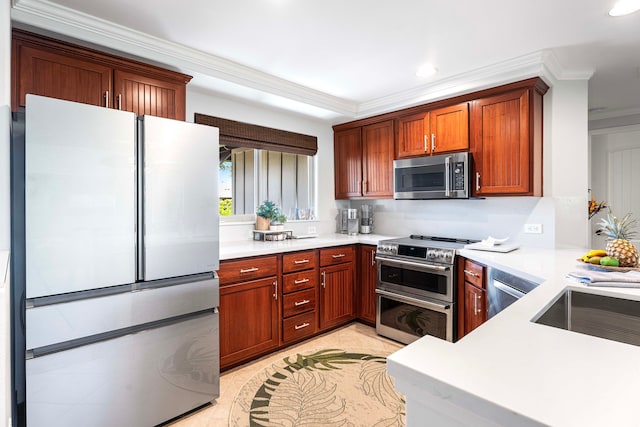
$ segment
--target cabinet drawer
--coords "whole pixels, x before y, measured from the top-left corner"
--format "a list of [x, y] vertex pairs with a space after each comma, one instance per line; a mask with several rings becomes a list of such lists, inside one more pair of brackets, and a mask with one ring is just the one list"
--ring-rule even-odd
[[283, 298], [283, 317], [288, 317], [309, 311], [314, 310], [316, 305], [316, 288], [305, 290], [285, 295]]
[[339, 247], [322, 249], [320, 251], [320, 262], [321, 266], [326, 266], [353, 261], [354, 255], [354, 250], [353, 246], [343, 246]]
[[291, 317], [283, 321], [283, 339], [285, 342], [295, 340], [313, 334], [317, 330], [316, 311], [310, 312]]
[[221, 285], [230, 283], [277, 275], [277, 257], [275, 256], [255, 257], [231, 261], [221, 261], [218, 273]]
[[464, 280], [474, 285], [479, 288], [484, 288], [484, 266], [467, 259], [465, 259], [463, 272], [464, 276]]
[[317, 280], [317, 270], [314, 269], [298, 273], [287, 274], [283, 276], [283, 293], [288, 293], [310, 288], [316, 288]]
[[282, 263], [283, 267], [283, 273], [287, 273], [310, 269], [317, 267], [317, 263], [318, 257], [316, 249], [310, 251], [298, 252], [291, 254], [287, 254], [283, 255], [283, 259]]

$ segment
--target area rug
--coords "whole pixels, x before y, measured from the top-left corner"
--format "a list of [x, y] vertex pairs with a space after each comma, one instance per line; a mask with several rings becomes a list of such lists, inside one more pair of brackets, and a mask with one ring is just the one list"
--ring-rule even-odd
[[371, 354], [367, 352], [341, 349], [325, 349], [289, 355], [254, 376], [240, 389], [233, 403], [229, 418], [229, 425], [236, 427], [270, 427], [275, 426], [336, 427], [340, 426], [387, 427], [405, 425], [405, 404], [403, 396], [395, 390], [392, 379], [386, 373], [386, 355]]

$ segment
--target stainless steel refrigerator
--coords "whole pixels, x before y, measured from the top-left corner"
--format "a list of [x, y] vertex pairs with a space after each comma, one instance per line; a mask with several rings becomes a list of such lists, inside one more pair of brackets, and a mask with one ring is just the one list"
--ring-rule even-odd
[[17, 122], [12, 151], [12, 213], [13, 269], [14, 399], [16, 416], [30, 427], [79, 426], [154, 426], [210, 402], [219, 395], [218, 279], [216, 273], [219, 262], [217, 173], [218, 167], [218, 129], [211, 127], [98, 107], [37, 96], [27, 95], [23, 139]]

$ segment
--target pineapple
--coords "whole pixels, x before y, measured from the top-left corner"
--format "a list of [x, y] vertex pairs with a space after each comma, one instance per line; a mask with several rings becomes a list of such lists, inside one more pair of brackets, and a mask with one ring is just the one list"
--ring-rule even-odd
[[631, 219], [631, 214], [629, 213], [620, 220], [612, 214], [610, 209], [605, 218], [601, 219], [600, 224], [600, 234], [607, 236], [606, 255], [612, 257], [617, 258], [621, 267], [636, 267], [638, 263], [638, 251], [629, 240], [633, 238], [635, 234], [634, 228], [637, 222], [635, 219]]

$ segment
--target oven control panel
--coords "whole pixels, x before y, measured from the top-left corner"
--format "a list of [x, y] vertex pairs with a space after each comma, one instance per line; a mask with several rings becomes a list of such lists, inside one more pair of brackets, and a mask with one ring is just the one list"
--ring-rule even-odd
[[390, 243], [379, 243], [377, 246], [377, 252], [378, 254], [391, 255], [398, 255], [398, 244]]
[[377, 245], [377, 253], [381, 255], [385, 255], [397, 257], [403, 259], [413, 259], [419, 261], [425, 261], [443, 264], [453, 264], [455, 255], [455, 250], [451, 249], [437, 248], [431, 248], [420, 246], [399, 244], [395, 243], [382, 242]]

